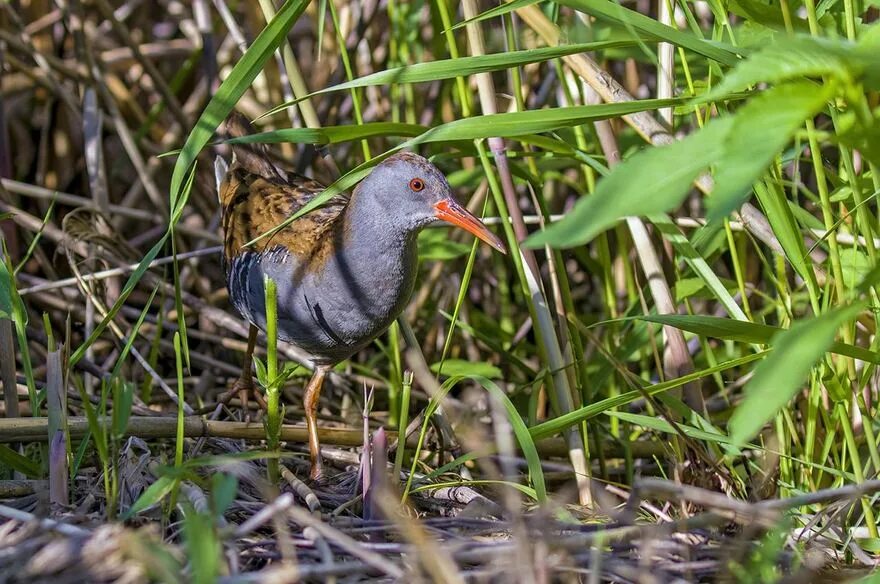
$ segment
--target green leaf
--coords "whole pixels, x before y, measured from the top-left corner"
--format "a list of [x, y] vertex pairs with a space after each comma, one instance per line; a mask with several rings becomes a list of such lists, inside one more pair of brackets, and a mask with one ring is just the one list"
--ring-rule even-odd
[[238, 480], [235, 475], [226, 473], [214, 473], [211, 478], [211, 497], [213, 510], [216, 517], [221, 517], [236, 498], [238, 486]]
[[731, 360], [709, 368], [675, 379], [638, 390], [631, 391], [615, 396], [601, 400], [534, 426], [529, 429], [531, 436], [536, 440], [552, 436], [575, 424], [580, 423], [614, 408], [618, 408], [644, 397], [645, 394], [654, 395], [674, 389], [696, 380], [730, 369], [743, 366], [765, 357], [769, 352], [762, 352]]
[[852, 247], [848, 247], [839, 249], [839, 253], [844, 283], [846, 287], [851, 289], [856, 287], [856, 285], [864, 281], [870, 273], [872, 269], [872, 265], [870, 260], [866, 254]]
[[183, 534], [187, 557], [191, 565], [191, 583], [196, 584], [213, 584], [217, 582], [220, 570], [220, 561], [222, 549], [214, 525], [213, 518], [192, 508], [191, 504], [187, 505], [187, 509], [183, 524]]
[[[764, 345], [771, 344], [775, 337], [790, 330], [778, 327], [756, 323], [702, 315], [649, 315], [637, 317], [638, 319], [669, 326], [703, 336], [747, 343]], [[832, 342], [829, 348], [830, 352], [876, 364], [880, 364], [880, 353], [859, 347], [840, 342]]]
[[[730, 0], [727, 5], [732, 13], [746, 18], [748, 23], [756, 23], [781, 31], [785, 30], [786, 24], [778, 3], [759, 0]], [[791, 23], [797, 32], [808, 32], [808, 24], [803, 20], [799, 18], [793, 18]]]
[[183, 187], [198, 155], [211, 138], [218, 126], [226, 118], [240, 98], [249, 88], [251, 84], [280, 43], [285, 40], [288, 32], [309, 4], [308, 0], [287, 0], [278, 10], [275, 16], [260, 33], [216, 91], [187, 138], [173, 169], [170, 188], [170, 199], [173, 221], [179, 217], [186, 202]]
[[[722, 218], [741, 205], [749, 194], [751, 185], [757, 180], [803, 122], [822, 108], [833, 92], [832, 87], [819, 87], [807, 82], [779, 86], [754, 99], [732, 116], [713, 120], [703, 129], [672, 145], [647, 149], [631, 157], [616, 167], [612, 173], [600, 181], [593, 195], [581, 199], [562, 220], [528, 238], [525, 245], [534, 248], [549, 244], [554, 247], [570, 247], [586, 243], [624, 217], [629, 215], [648, 216], [667, 212], [679, 206], [689, 191], [692, 182], [711, 165], [716, 168], [715, 188], [708, 200], [710, 222]], [[715, 286], [713, 290], [721, 294], [721, 287]]]
[[[669, 434], [679, 435], [679, 433], [671, 423], [663, 419], [651, 416], [640, 415], [617, 411], [607, 411], [603, 413], [608, 416], [617, 418], [638, 426]], [[709, 432], [686, 424], [678, 423], [675, 425], [684, 435], [697, 440], [712, 442], [722, 444], [730, 444], [731, 440], [728, 436], [719, 433]]]
[[805, 119], [812, 118], [832, 96], [834, 89], [832, 84], [818, 86], [814, 83], [804, 81], [780, 85], [758, 95], [736, 112], [733, 123], [722, 138], [722, 152], [714, 171], [715, 185], [707, 202], [707, 218], [709, 222], [717, 221], [725, 217], [743, 204], [750, 194], [752, 185], [760, 176], [803, 124]]
[[710, 43], [686, 32], [668, 26], [638, 12], [625, 8], [616, 2], [607, 0], [557, 0], [559, 4], [565, 5], [591, 15], [618, 23], [639, 32], [684, 48], [723, 64], [731, 66], [739, 62], [738, 54], [744, 54], [744, 49], [738, 47], [734, 49], [717, 43]]
[[30, 459], [20, 454], [5, 444], [0, 444], [0, 463], [15, 471], [19, 472], [30, 478], [38, 478], [42, 475], [40, 466]]
[[503, 3], [471, 18], [460, 22], [452, 26], [450, 30], [457, 30], [470, 24], [480, 22], [489, 19], [498, 17], [512, 12], [518, 9], [523, 8], [538, 3], [543, 0], [512, 0], [506, 3]]
[[767, 180], [754, 185], [754, 191], [763, 209], [773, 231], [784, 251], [786, 258], [795, 270], [805, 281], [809, 289], [816, 293], [818, 286], [812, 263], [799, 228], [793, 214], [787, 197], [779, 181], [773, 180]]
[[774, 338], [772, 344], [773, 350], [768, 358], [755, 368], [754, 375], [744, 388], [745, 398], [734, 412], [729, 424], [731, 439], [734, 444], [741, 445], [755, 436], [767, 422], [773, 418], [803, 386], [804, 381], [815, 364], [831, 347], [837, 332], [843, 324], [855, 318], [865, 307], [867, 303], [857, 303], [832, 310], [816, 318], [797, 322], [791, 328]]
[[872, 63], [870, 52], [847, 41], [838, 39], [826, 39], [808, 36], [800, 36], [791, 38], [784, 38], [769, 45], [740, 64], [725, 76], [720, 83], [709, 92], [697, 98], [696, 102], [701, 103], [718, 100], [732, 93], [743, 90], [763, 82], [773, 84], [792, 79], [831, 77], [849, 84], [869, 67], [878, 68], [876, 62]]
[[13, 313], [15, 284], [11, 273], [5, 261], [0, 261], [0, 312], [5, 313], [9, 319]]
[[624, 217], [632, 215], [648, 215], [664, 213], [678, 207], [686, 196], [692, 182], [712, 163], [720, 159], [723, 149], [722, 138], [732, 124], [732, 118], [723, 118], [709, 124], [702, 130], [680, 141], [667, 146], [648, 148], [622, 162], [606, 177], [599, 182], [593, 194], [580, 199], [574, 207], [563, 219], [532, 235], [524, 242], [527, 247], [536, 248], [546, 245], [557, 247], [570, 247], [585, 244]]
[[437, 373], [442, 372], [443, 375], [450, 376], [457, 376], [470, 377], [479, 376], [491, 379], [496, 379], [501, 377], [502, 373], [500, 369], [488, 363], [482, 362], [473, 362], [461, 359], [447, 359], [444, 361], [432, 364], [430, 368], [432, 372]]
[[535, 492], [535, 498], [540, 503], [546, 503], [547, 495], [541, 459], [534, 444], [534, 440], [528, 428], [514, 405], [504, 391], [499, 388], [495, 383], [485, 377], [477, 376], [470, 376], [470, 378], [479, 383], [496, 399], [504, 406], [507, 416], [524, 457], [525, 457], [529, 471], [529, 475]]
[[134, 394], [134, 384], [124, 381], [120, 378], [116, 378], [110, 383], [113, 383], [113, 408], [112, 412], [113, 428], [113, 435], [120, 438], [124, 437], [131, 414]]
[[612, 40], [558, 46], [441, 60], [416, 64], [379, 71], [353, 80], [335, 85], [286, 102], [267, 111], [261, 118], [271, 115], [312, 97], [328, 93], [372, 86], [428, 82], [502, 70], [527, 64], [542, 62], [574, 54], [626, 47], [634, 45], [635, 40]]
[[290, 128], [258, 133], [226, 140], [225, 143], [295, 143], [318, 144], [331, 144], [349, 141], [353, 141], [376, 136], [416, 136], [426, 131], [427, 127], [415, 124], [388, 122], [373, 122], [359, 125], [330, 126], [319, 129], [303, 128]]
[[163, 475], [147, 488], [128, 510], [123, 514], [122, 519], [126, 520], [149, 508], [157, 504], [175, 488], [178, 482], [179, 478], [175, 476]]

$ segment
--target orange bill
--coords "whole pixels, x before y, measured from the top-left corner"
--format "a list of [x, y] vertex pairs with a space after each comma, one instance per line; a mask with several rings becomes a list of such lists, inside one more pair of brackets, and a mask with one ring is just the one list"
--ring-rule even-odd
[[471, 233], [497, 250], [503, 253], [507, 253], [504, 243], [477, 218], [453, 199], [448, 198], [440, 201], [434, 205], [435, 212], [435, 216], [439, 219], [446, 221]]

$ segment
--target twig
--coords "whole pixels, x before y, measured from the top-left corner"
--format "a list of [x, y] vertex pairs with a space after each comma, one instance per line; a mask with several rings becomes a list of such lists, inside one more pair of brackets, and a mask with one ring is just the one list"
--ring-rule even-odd
[[281, 476], [286, 480], [288, 484], [299, 497], [304, 500], [310, 511], [315, 512], [320, 509], [320, 501], [312, 489], [302, 481], [295, 476], [286, 466], [280, 465]]
[[[23, 295], [75, 285], [79, 282], [88, 282], [100, 280], [133, 272], [141, 264], [130, 264], [119, 267], [100, 271], [88, 274], [84, 274], [79, 278], [73, 277], [19, 289], [19, 295]], [[176, 258], [180, 261], [201, 256], [217, 254], [223, 249], [220, 245], [178, 254]], [[149, 264], [149, 268], [170, 264], [175, 260], [172, 256], [158, 258]]]
[[41, 519], [30, 513], [9, 507], [5, 505], [0, 505], [0, 516], [14, 520], [29, 523], [37, 523], [41, 528], [56, 531], [61, 534], [66, 536], [79, 538], [91, 536], [91, 532], [85, 529], [54, 520], [50, 519]]
[[301, 525], [314, 528], [324, 538], [358, 559], [388, 575], [398, 580], [404, 578], [404, 573], [399, 567], [380, 555], [367, 549], [359, 542], [340, 531], [321, 521], [310, 513], [298, 507], [291, 507], [286, 511], [292, 519]]
[[233, 533], [236, 538], [241, 538], [256, 530], [273, 519], [276, 515], [284, 513], [294, 505], [294, 499], [292, 494], [288, 493], [283, 493], [273, 501], [247, 520], [236, 527]]

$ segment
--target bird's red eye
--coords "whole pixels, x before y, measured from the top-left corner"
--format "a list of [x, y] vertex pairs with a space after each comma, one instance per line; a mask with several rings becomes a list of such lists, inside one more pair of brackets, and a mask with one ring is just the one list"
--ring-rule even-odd
[[425, 187], [424, 181], [420, 178], [415, 178], [410, 181], [409, 186], [413, 192], [418, 192], [422, 191]]

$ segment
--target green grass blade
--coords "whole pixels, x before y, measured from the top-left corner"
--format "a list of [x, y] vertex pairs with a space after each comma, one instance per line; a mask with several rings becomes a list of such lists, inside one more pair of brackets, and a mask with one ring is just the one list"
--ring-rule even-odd
[[29, 458], [20, 454], [5, 444], [0, 444], [0, 463], [13, 470], [21, 473], [30, 478], [40, 478], [42, 474], [40, 465]]
[[[785, 333], [790, 330], [769, 325], [702, 315], [650, 315], [637, 317], [638, 319], [670, 326], [702, 336], [710, 337], [753, 344], [770, 344], [777, 335]], [[880, 364], [880, 353], [856, 346], [836, 341], [829, 345], [829, 352], [835, 353], [874, 364]]]
[[742, 366], [763, 358], [769, 355], [769, 350], [759, 353], [728, 361], [712, 367], [675, 379], [638, 390], [628, 392], [599, 401], [529, 428], [532, 438], [536, 440], [552, 436], [564, 430], [572, 425], [577, 424], [603, 413], [608, 410], [626, 405], [646, 395], [653, 395], [674, 389], [696, 380], [733, 368]]
[[739, 47], [734, 48], [723, 46], [719, 43], [710, 43], [694, 36], [661, 23], [654, 19], [629, 9], [625, 8], [616, 2], [608, 0], [558, 0], [560, 4], [568, 6], [596, 17], [618, 23], [636, 31], [684, 48], [728, 66], [732, 66], [739, 62], [738, 54], [743, 54], [747, 51]]
[[730, 421], [730, 435], [734, 444], [740, 445], [755, 436], [766, 423], [802, 388], [804, 380], [814, 365], [829, 349], [839, 328], [845, 323], [855, 318], [865, 307], [866, 303], [858, 303], [831, 310], [815, 319], [799, 321], [772, 341], [773, 351], [767, 359], [756, 367], [753, 378], [745, 386], [745, 399], [737, 408]]
[[275, 16], [260, 33], [214, 94], [187, 139], [176, 162], [172, 175], [170, 189], [170, 202], [173, 218], [178, 216], [186, 202], [186, 198], [183, 194], [183, 186], [202, 148], [208, 143], [218, 126], [226, 118], [240, 98], [249, 87], [278, 46], [285, 40], [288, 32], [309, 4], [308, 0], [287, 0], [278, 10]]
[[397, 84], [429, 82], [501, 70], [528, 64], [542, 62], [574, 54], [627, 47], [635, 44], [634, 40], [612, 40], [558, 46], [441, 60], [393, 68], [377, 72], [323, 89], [284, 103], [267, 111], [261, 118], [277, 113], [300, 102], [318, 95], [364, 87]]
[[389, 122], [372, 122], [361, 125], [330, 126], [319, 129], [301, 128], [290, 128], [258, 133], [231, 139], [225, 142], [230, 143], [299, 143], [323, 145], [364, 139], [379, 136], [401, 136], [410, 137], [417, 136], [425, 132], [429, 128], [416, 124]]
[[164, 475], [161, 476], [147, 488], [121, 517], [123, 521], [128, 519], [149, 508], [157, 504], [175, 488], [178, 482], [179, 478], [175, 476]]
[[532, 235], [526, 240], [525, 245], [534, 249], [547, 245], [555, 247], [571, 247], [587, 243], [622, 218], [631, 215], [648, 215], [664, 213], [680, 205], [697, 176], [723, 155], [723, 138], [732, 123], [729, 117], [711, 123], [702, 130], [680, 141], [667, 146], [647, 149], [621, 163], [606, 177], [599, 182], [592, 196], [581, 198], [572, 210], [560, 221], [543, 230]]
[[869, 67], [878, 68], [877, 60], [869, 55], [869, 51], [842, 39], [829, 39], [802, 36], [794, 38], [782, 38], [752, 55], [727, 74], [715, 88], [696, 99], [695, 104], [719, 100], [735, 92], [744, 90], [761, 83], [777, 83], [792, 79], [831, 77], [848, 83], [863, 73]]
[[478, 383], [504, 405], [508, 419], [525, 458], [529, 469], [529, 473], [537, 501], [544, 504], [547, 500], [547, 492], [540, 457], [535, 446], [533, 437], [518, 411], [507, 395], [492, 381], [484, 377], [474, 375], [468, 377]]

